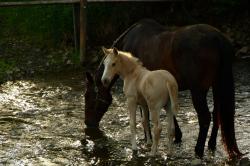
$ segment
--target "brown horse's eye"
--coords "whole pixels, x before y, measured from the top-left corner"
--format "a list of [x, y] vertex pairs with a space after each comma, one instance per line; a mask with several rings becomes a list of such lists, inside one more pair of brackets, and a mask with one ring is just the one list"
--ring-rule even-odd
[[113, 67], [117, 64], [114, 63], [112, 63], [112, 67]]

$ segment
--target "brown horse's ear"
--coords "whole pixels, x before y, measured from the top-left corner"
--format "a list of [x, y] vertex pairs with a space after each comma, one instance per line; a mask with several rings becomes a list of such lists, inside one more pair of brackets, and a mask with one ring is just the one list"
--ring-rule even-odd
[[93, 83], [94, 81], [92, 75], [88, 72], [84, 73], [86, 74], [87, 81]]
[[114, 55], [118, 55], [118, 50], [115, 46], [113, 49], [113, 53]]
[[105, 55], [109, 54], [109, 53], [108, 49], [103, 46], [102, 45], [102, 50]]

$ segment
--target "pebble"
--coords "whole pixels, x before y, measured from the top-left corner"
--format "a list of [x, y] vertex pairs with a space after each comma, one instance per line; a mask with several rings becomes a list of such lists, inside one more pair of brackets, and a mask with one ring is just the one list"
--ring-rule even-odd
[[202, 163], [201, 159], [194, 159], [193, 161], [192, 159], [191, 166], [198, 166], [202, 164]]
[[54, 164], [55, 162], [57, 166], [57, 164], [64, 165], [69, 165], [70, 163], [70, 161], [68, 159], [59, 157], [57, 158], [56, 158], [53, 160]]

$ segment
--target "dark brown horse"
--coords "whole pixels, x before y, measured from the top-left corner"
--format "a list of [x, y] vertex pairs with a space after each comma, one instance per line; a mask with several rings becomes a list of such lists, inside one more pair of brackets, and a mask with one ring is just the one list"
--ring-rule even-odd
[[[202, 157], [204, 153], [204, 147], [211, 119], [211, 115], [209, 111], [206, 98], [209, 88], [212, 87], [214, 106], [212, 117], [213, 121], [213, 126], [211, 136], [208, 145], [209, 149], [215, 150], [216, 146], [216, 139], [219, 126], [221, 129], [222, 139], [230, 158], [242, 156], [239, 150], [236, 142], [234, 124], [235, 104], [234, 87], [234, 83], [232, 71], [232, 66], [233, 50], [230, 42], [220, 31], [208, 25], [201, 24], [184, 27], [174, 31], [169, 31], [164, 27], [152, 20], [143, 20], [129, 27], [114, 43], [115, 46], [122, 50], [130, 52], [137, 57], [143, 62], [144, 66], [151, 70], [161, 69], [165, 69], [171, 72], [175, 77], [178, 83], [180, 90], [184, 90], [189, 89], [191, 92], [193, 104], [198, 116], [199, 126], [199, 133], [195, 151], [197, 156]], [[104, 114], [107, 110], [112, 101], [112, 97], [110, 93], [111, 88], [116, 79], [115, 78], [108, 88], [104, 88], [100, 80], [103, 70], [102, 65], [95, 74], [94, 79], [88, 73], [87, 78], [87, 90], [85, 94], [85, 122], [88, 127], [98, 127], [99, 122]], [[179, 129], [176, 138], [181, 140], [181, 133]], [[178, 127], [177, 121], [175, 120], [176, 129]]]

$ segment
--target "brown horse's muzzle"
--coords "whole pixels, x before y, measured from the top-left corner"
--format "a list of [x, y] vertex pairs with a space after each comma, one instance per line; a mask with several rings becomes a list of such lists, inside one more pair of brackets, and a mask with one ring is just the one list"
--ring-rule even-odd
[[108, 87], [110, 83], [110, 80], [106, 78], [105, 78], [101, 80], [104, 87]]

